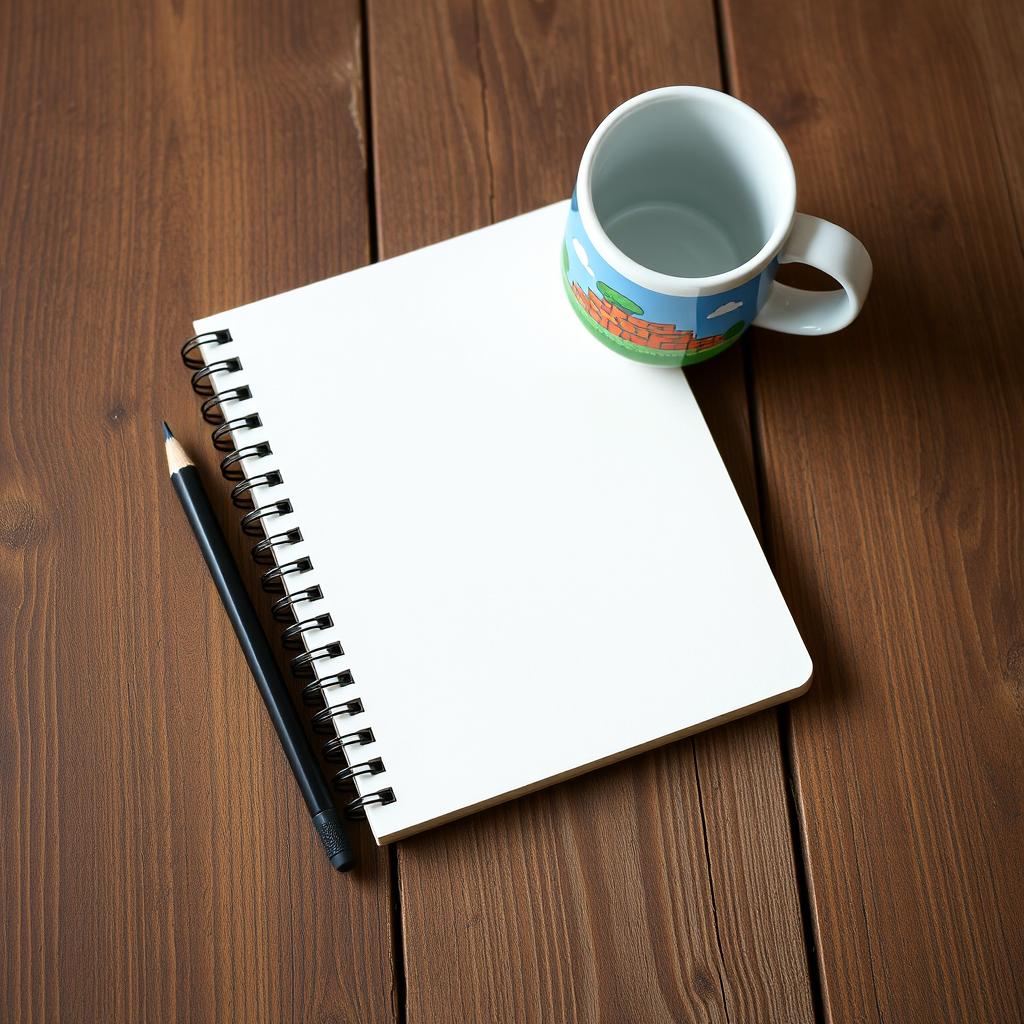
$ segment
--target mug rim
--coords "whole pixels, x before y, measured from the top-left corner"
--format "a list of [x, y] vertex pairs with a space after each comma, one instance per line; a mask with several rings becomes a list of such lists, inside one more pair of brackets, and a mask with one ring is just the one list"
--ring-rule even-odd
[[[591, 243], [605, 262], [641, 287], [668, 295], [687, 297], [715, 294], [745, 282], [760, 273], [780, 251], [792, 228], [796, 211], [796, 180], [791, 158], [783, 141], [774, 128], [759, 112], [739, 99], [721, 91], [704, 87], [680, 85], [664, 87], [639, 94], [621, 104], [608, 114], [593, 133], [584, 151], [577, 180], [577, 203], [582, 223]], [[680, 277], [655, 271], [635, 261], [613, 243], [601, 225], [593, 206], [591, 180], [596, 152], [611, 128], [619, 121], [640, 107], [670, 99], [696, 99], [717, 104], [754, 121], [764, 128], [778, 149], [785, 178], [784, 215], [779, 218], [766, 242], [754, 256], [732, 269], [705, 277]]]

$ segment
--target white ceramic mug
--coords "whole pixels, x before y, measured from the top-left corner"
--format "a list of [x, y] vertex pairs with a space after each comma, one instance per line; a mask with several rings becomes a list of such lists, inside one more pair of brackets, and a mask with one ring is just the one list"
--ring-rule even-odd
[[[734, 342], [751, 323], [791, 334], [826, 334], [842, 329], [858, 315], [868, 292], [873, 268], [864, 246], [849, 232], [827, 221], [796, 212], [796, 184], [791, 159], [780, 137], [761, 115], [734, 97], [705, 87], [675, 86], [644, 93], [622, 104], [601, 123], [586, 147], [573, 194], [562, 254], [563, 277], [568, 296], [581, 320], [604, 344], [630, 358], [663, 365], [689, 365], [718, 354]], [[841, 289], [815, 293], [774, 282], [779, 263], [802, 262], [826, 272], [841, 284]]]

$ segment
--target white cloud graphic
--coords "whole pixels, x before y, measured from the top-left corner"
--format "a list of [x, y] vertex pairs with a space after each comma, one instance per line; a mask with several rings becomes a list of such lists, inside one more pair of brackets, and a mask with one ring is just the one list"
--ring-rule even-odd
[[739, 301], [730, 301], [718, 307], [713, 311], [707, 315], [707, 320], [728, 314], [742, 307], [743, 302]]
[[596, 273], [589, 263], [589, 257], [586, 250], [578, 238], [572, 238], [572, 244], [574, 249], [579, 260], [590, 276], [596, 279]]

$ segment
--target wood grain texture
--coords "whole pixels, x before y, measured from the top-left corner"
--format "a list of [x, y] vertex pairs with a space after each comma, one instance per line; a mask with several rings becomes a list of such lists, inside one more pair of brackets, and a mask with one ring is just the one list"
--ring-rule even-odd
[[[810, 1020], [811, 1010], [775, 717], [767, 714], [497, 809], [404, 843], [398, 849], [409, 1021]], [[714, 14], [710, 4], [649, 1], [632, 6], [627, 19], [614, 3], [391, 3], [379, 1], [370, 7], [370, 78], [380, 256], [387, 257], [567, 196], [586, 140], [602, 116], [632, 93], [677, 81], [718, 84]], [[690, 376], [750, 511], [756, 507], [741, 353], [737, 350]]]
[[753, 0], [726, 0], [726, 23], [735, 87], [781, 129], [794, 154], [803, 209], [844, 223], [864, 240], [875, 261], [875, 286], [862, 318], [839, 338], [824, 340], [762, 335], [753, 341], [755, 395], [771, 554], [816, 662], [816, 687], [792, 708], [792, 743], [826, 1014], [830, 1021], [1021, 1021], [1024, 1017], [1024, 816], [1021, 811], [1024, 770], [1024, 371], [1018, 325], [1023, 315], [1024, 127], [1019, 52], [1024, 16], [1019, 3], [866, 5], [804, 0], [770, 10]]
[[193, 318], [348, 268], [368, 259], [360, 25], [355, 1], [231, 7], [214, 3], [4, 4], [0, 10], [0, 241], [3, 279], [0, 309], [4, 398], [0, 413], [0, 590], [4, 712], [0, 724], [0, 875], [4, 880], [0, 1018], [11, 1021], [393, 1020], [394, 1012], [389, 877], [376, 856], [355, 880], [338, 878], [323, 857], [262, 705], [167, 480], [159, 422], [166, 417], [205, 467], [230, 538], [240, 536], [177, 354]]
[[[776, 714], [764, 714], [417, 838], [398, 847], [405, 978], [395, 976], [387, 857], [366, 842], [361, 874], [339, 880], [324, 861], [248, 673], [165, 478], [159, 420], [166, 417], [200, 462], [237, 552], [245, 551], [176, 352], [193, 318], [366, 263], [373, 238], [385, 257], [566, 196], [586, 139], [602, 115], [633, 92], [678, 81], [719, 85], [714, 9], [700, 0], [567, 0], [372, 2], [368, 68], [363, 68], [357, 0], [226, 5], [185, 1], [0, 5], [0, 191], [0, 659], [5, 682], [0, 730], [1, 1019], [15, 1021], [397, 1020], [413, 1021], [812, 1020]], [[721, 12], [731, 86], [777, 124], [795, 156], [803, 208], [852, 227], [875, 256], [876, 284], [863, 318], [829, 342], [765, 334], [689, 375], [751, 518], [766, 520], [769, 553], [816, 661], [816, 688], [781, 718], [791, 758], [825, 1017], [832, 1021], [1015, 1021], [1024, 1019], [1024, 856], [1022, 852], [1024, 367], [1014, 327], [1024, 312], [1024, 86], [1018, 54], [1023, 9], [1006, 1], [890, 5], [724, 0]], [[369, 225], [365, 167], [373, 155], [376, 223]], [[743, 360], [749, 359], [755, 444], [752, 454]], [[362, 114], [371, 83], [372, 133]]]

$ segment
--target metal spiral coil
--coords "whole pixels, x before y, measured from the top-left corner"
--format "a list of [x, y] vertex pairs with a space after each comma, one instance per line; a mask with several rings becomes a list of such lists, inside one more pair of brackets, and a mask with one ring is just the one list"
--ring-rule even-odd
[[282, 623], [291, 623], [295, 618], [294, 606], [299, 603], [306, 602], [313, 602], [321, 600], [323, 596], [321, 589], [317, 584], [302, 591], [298, 591], [284, 596], [273, 603], [271, 607], [271, 614], [275, 621]]
[[223, 403], [230, 401], [244, 401], [252, 398], [251, 389], [247, 386], [239, 386], [210, 396], [201, 404], [201, 412], [204, 420], [211, 425], [221, 425], [225, 422], [225, 418], [222, 407]]
[[317, 706], [324, 701], [324, 691], [331, 687], [352, 685], [355, 681], [351, 671], [346, 669], [329, 675], [314, 677], [305, 682], [301, 692], [302, 699], [308, 706]]
[[311, 648], [291, 659], [291, 669], [294, 675], [302, 679], [310, 678], [316, 674], [315, 665], [317, 661], [328, 660], [341, 657], [344, 653], [341, 643], [337, 641], [333, 641], [315, 648]]
[[[325, 595], [318, 584], [287, 592], [286, 583], [314, 570], [312, 559], [302, 556], [287, 560], [286, 551], [304, 540], [300, 529], [293, 527], [273, 532], [274, 519], [294, 513], [291, 500], [283, 497], [256, 505], [256, 488], [278, 488], [285, 482], [279, 469], [270, 469], [249, 475], [248, 460], [263, 460], [274, 453], [268, 440], [238, 443], [238, 433], [264, 427], [259, 412], [251, 411], [232, 416], [227, 410], [253, 398], [250, 386], [241, 383], [218, 391], [213, 379], [217, 373], [235, 374], [244, 369], [239, 357], [215, 358], [213, 350], [233, 340], [229, 330], [217, 330], [197, 335], [185, 342], [180, 353], [184, 364], [191, 372], [191, 388], [204, 399], [201, 406], [202, 418], [215, 428], [210, 435], [215, 450], [224, 454], [220, 462], [221, 475], [233, 485], [230, 495], [233, 505], [246, 510], [240, 521], [243, 532], [256, 540], [250, 552], [256, 564], [268, 567], [261, 575], [261, 586], [268, 592], [282, 593], [270, 608], [273, 619], [283, 625], [282, 642], [286, 650], [298, 652], [290, 659], [292, 674], [302, 682], [301, 696], [304, 703], [317, 709], [310, 722], [315, 733], [329, 737], [322, 746], [325, 760], [345, 765], [333, 775], [337, 789], [352, 788], [355, 779], [385, 773], [384, 759], [374, 755], [361, 762], [348, 763], [347, 749], [377, 742], [373, 730], [358, 723], [365, 710], [362, 699], [356, 696], [332, 705], [327, 692], [355, 684], [351, 669], [336, 669], [332, 663], [345, 654], [340, 641], [317, 643], [318, 634], [335, 626], [331, 614], [311, 609], [312, 614], [302, 615], [303, 606], [321, 601]], [[344, 813], [351, 819], [365, 818], [366, 806], [391, 804], [396, 799], [393, 788], [389, 787], [361, 794], [348, 802]], [[354, 731], [338, 734], [334, 723], [353, 718]]]
[[248, 445], [232, 450], [220, 463], [220, 469], [223, 477], [230, 482], [241, 481], [244, 477], [244, 470], [241, 464], [246, 459], [252, 458], [254, 459], [263, 458], [273, 453], [270, 447], [265, 441], [254, 444]]
[[257, 487], [275, 487], [283, 484], [283, 478], [280, 472], [276, 470], [271, 471], [243, 478], [233, 487], [230, 495], [232, 503], [239, 509], [249, 508], [253, 506], [252, 490]]
[[280, 546], [301, 543], [303, 539], [301, 531], [297, 527], [278, 533], [269, 535], [253, 546], [250, 553], [254, 562], [259, 565], [271, 565], [275, 563], [273, 548]]
[[371, 804], [386, 805], [395, 802], [397, 798], [392, 787], [385, 788], [371, 793], [364, 794], [355, 798], [346, 805], [345, 814], [349, 820], [362, 820], [366, 818], [365, 808]]
[[349, 765], [335, 773], [333, 780], [334, 785], [339, 788], [348, 785], [358, 776], [379, 774], [384, 771], [383, 761], [379, 758], [372, 758], [366, 761]]
[[326, 705], [312, 716], [311, 723], [314, 732], [321, 735], [334, 735], [334, 719], [343, 716], [353, 716], [363, 713], [364, 709], [361, 699], [355, 698], [341, 704], [333, 705]]
[[221, 422], [211, 434], [211, 439], [215, 448], [219, 451], [232, 451], [235, 446], [230, 432], [241, 429], [254, 429], [262, 426], [262, 420], [258, 414], [254, 413]]
[[272, 515], [282, 516], [289, 514], [293, 511], [290, 500], [282, 499], [263, 506], [255, 507], [243, 516], [240, 522], [242, 531], [248, 536], [255, 538], [262, 536], [264, 532], [261, 522]]
[[293, 574], [302, 574], [310, 571], [314, 568], [311, 560], [305, 556], [290, 562], [274, 566], [263, 573], [261, 577], [261, 584], [264, 590], [269, 593], [277, 593], [285, 590], [283, 580], [286, 575]]
[[327, 613], [314, 616], [303, 620], [299, 620], [284, 629], [281, 636], [283, 645], [286, 649], [295, 650], [301, 650], [303, 645], [303, 634], [313, 630], [324, 630], [333, 627], [333, 618]]
[[192, 374], [191, 385], [196, 394], [205, 397], [214, 396], [215, 389], [211, 379], [214, 374], [220, 372], [234, 373], [239, 371], [243, 368], [240, 360], [235, 357], [212, 362], [207, 364]]
[[199, 369], [206, 364], [201, 354], [195, 355], [203, 346], [213, 344], [219, 345], [233, 340], [229, 330], [218, 330], [197, 335], [187, 340], [182, 347], [181, 354], [184, 365], [191, 370]]

